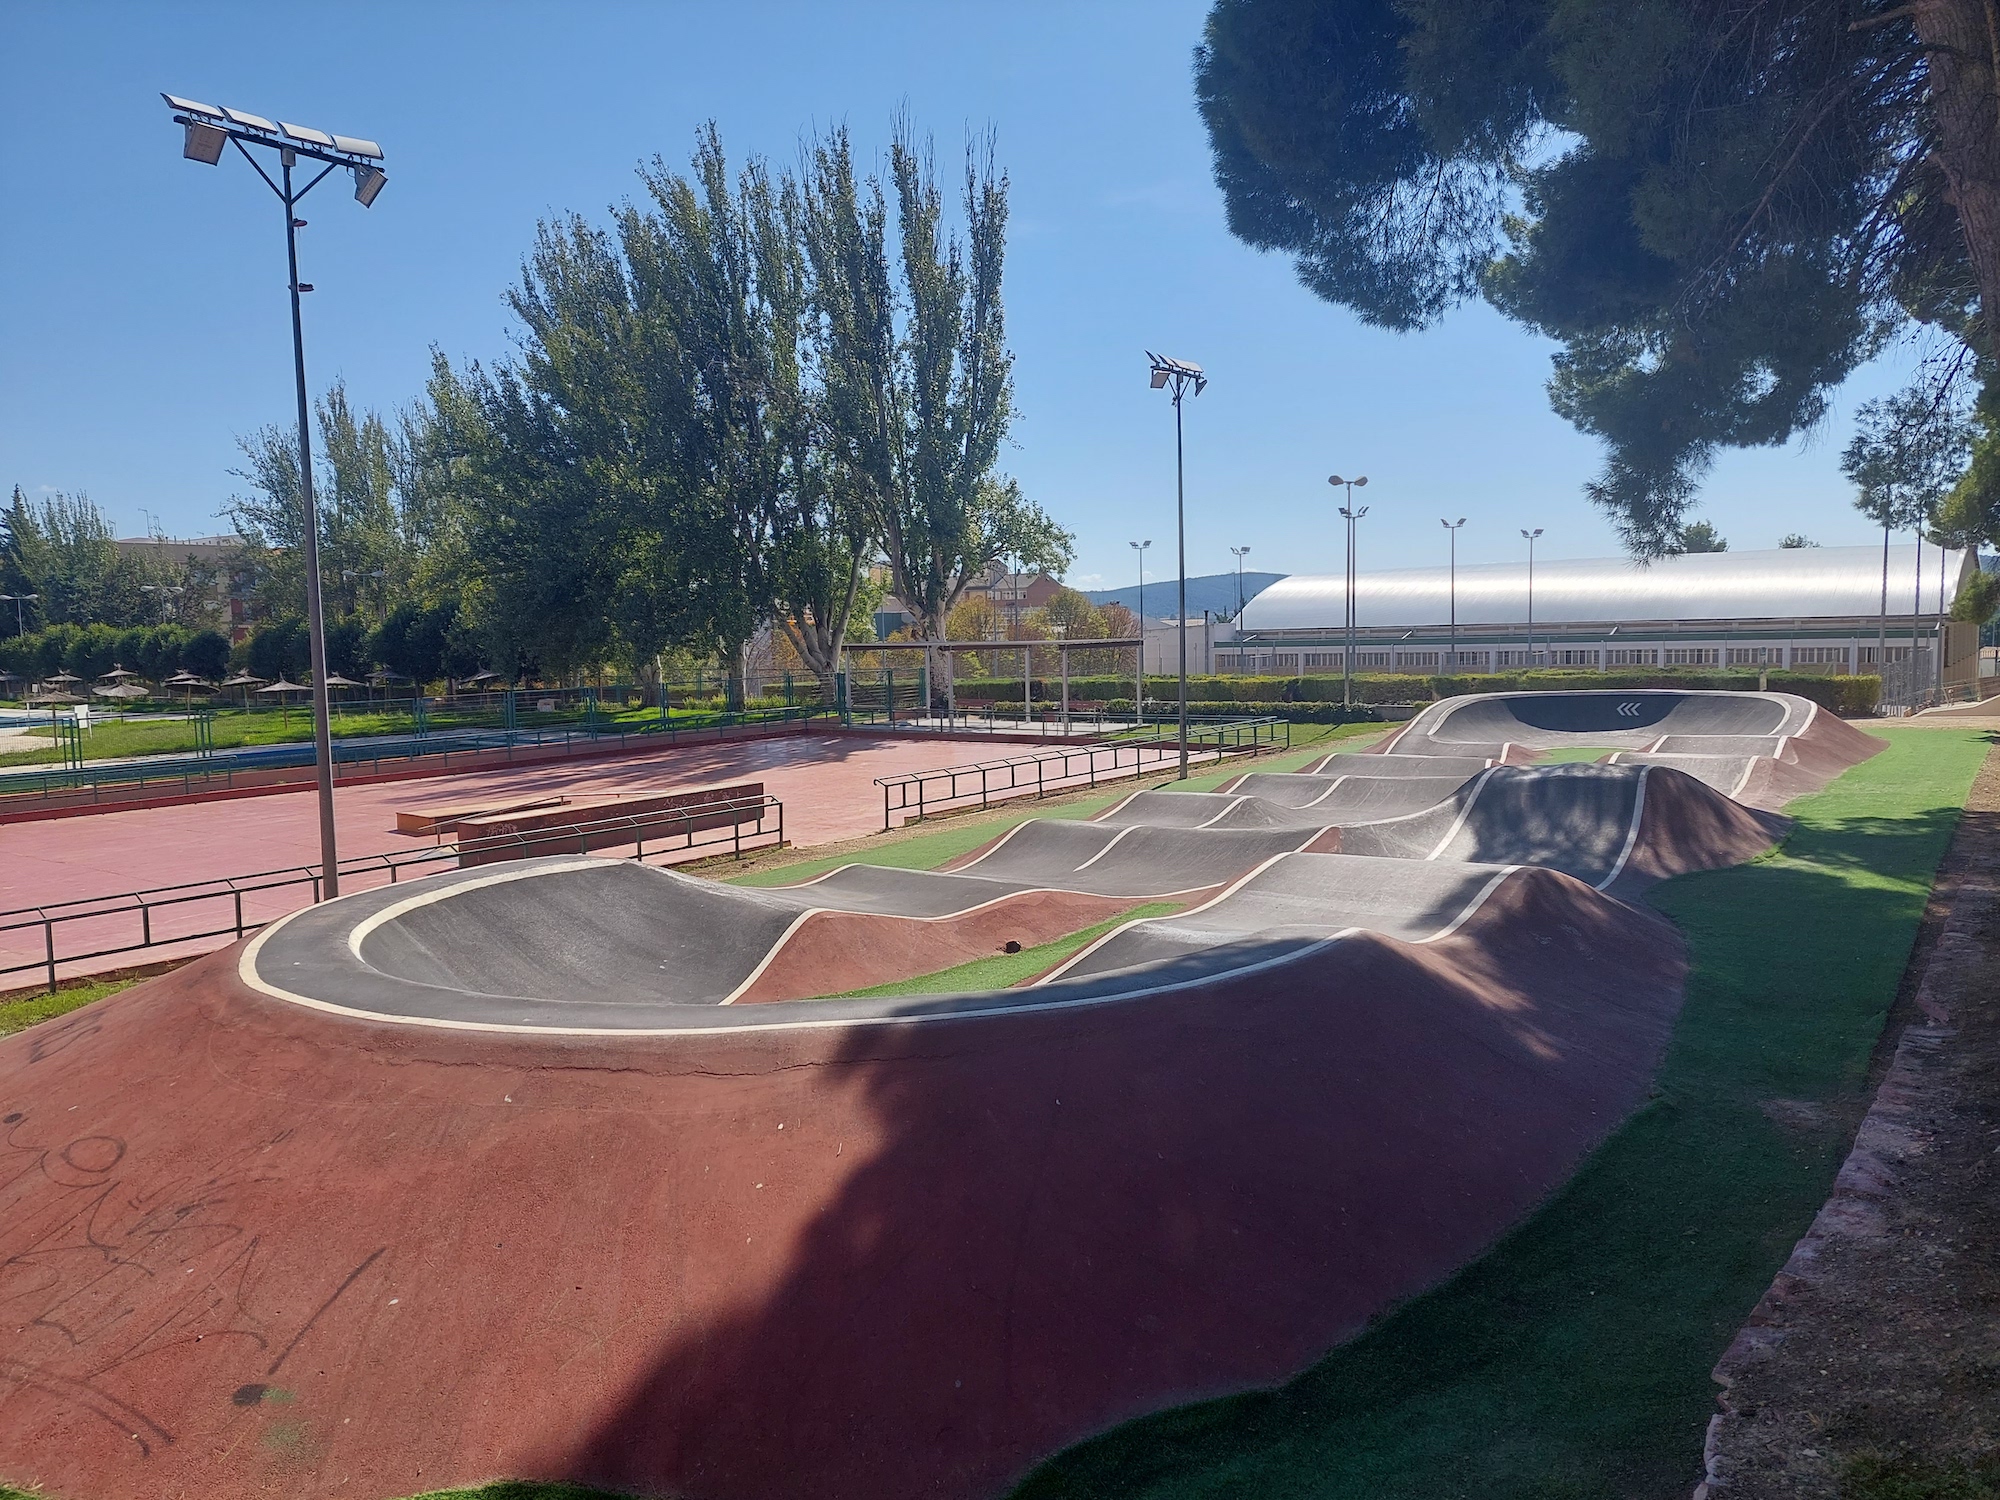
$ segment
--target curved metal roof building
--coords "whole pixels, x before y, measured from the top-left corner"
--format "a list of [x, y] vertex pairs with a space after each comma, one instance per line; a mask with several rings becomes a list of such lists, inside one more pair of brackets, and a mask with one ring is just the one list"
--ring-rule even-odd
[[[1533, 619], [1537, 626], [1634, 624], [1663, 622], [1757, 622], [1870, 619], [1882, 612], [1883, 548], [1852, 546], [1688, 554], [1641, 564], [1625, 558], [1536, 561], [1533, 580]], [[1363, 629], [1441, 629], [1452, 617], [1452, 579], [1447, 567], [1361, 572], [1356, 585], [1357, 625]], [[1338, 575], [1292, 575], [1261, 591], [1245, 610], [1239, 629], [1246, 634], [1339, 630], [1344, 626], [1345, 581]], [[1519, 563], [1460, 565], [1456, 571], [1456, 619], [1460, 630], [1521, 625], [1529, 619], [1529, 580], [1526, 559]], [[1919, 548], [1906, 542], [1888, 548], [1888, 614], [1908, 616], [1915, 600]], [[1943, 608], [1948, 609], [1964, 572], [1977, 566], [1972, 552], [1949, 552], [1942, 559]], [[1936, 547], [1922, 547], [1924, 613], [1940, 609], [1940, 553]]]

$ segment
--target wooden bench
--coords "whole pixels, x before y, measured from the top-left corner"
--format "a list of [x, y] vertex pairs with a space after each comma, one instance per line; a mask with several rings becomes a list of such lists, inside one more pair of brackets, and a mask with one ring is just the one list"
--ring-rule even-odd
[[581, 853], [630, 845], [640, 840], [762, 821], [766, 807], [763, 783], [743, 783], [686, 791], [575, 798], [558, 807], [462, 818], [455, 824], [461, 868], [510, 860]]
[[559, 796], [545, 795], [515, 800], [490, 800], [444, 805], [398, 812], [396, 816], [396, 832], [403, 834], [424, 836], [441, 835], [454, 831], [459, 823], [469, 819], [518, 813], [563, 805], [567, 799]]

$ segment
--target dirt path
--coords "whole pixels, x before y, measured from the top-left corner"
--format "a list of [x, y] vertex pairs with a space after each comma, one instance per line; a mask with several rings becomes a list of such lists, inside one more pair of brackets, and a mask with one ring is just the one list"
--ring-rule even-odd
[[1708, 1436], [1707, 1475], [1695, 1500], [1861, 1500], [2000, 1495], [2000, 749], [1982, 767], [1934, 891], [1931, 912], [1893, 1021], [1894, 1055], [1827, 1204], [1715, 1371], [1724, 1391]]

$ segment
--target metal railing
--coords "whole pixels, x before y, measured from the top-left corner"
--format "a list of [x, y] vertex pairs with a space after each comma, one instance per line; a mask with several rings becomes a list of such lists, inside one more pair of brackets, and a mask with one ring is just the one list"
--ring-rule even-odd
[[[281, 916], [320, 899], [321, 870], [302, 866], [0, 912], [0, 977], [42, 969], [53, 991], [61, 966], [223, 937], [240, 939]], [[390, 885], [414, 867], [456, 865], [462, 854], [508, 851], [511, 858], [532, 858], [632, 845], [634, 853], [621, 857], [638, 861], [658, 854], [729, 845], [739, 858], [746, 846], [772, 848], [784, 845], [783, 803], [772, 796], [728, 800], [684, 809], [629, 814], [566, 827], [487, 836], [458, 845], [442, 843], [412, 852], [363, 856], [339, 862], [343, 888], [358, 888], [362, 877], [385, 875]], [[59, 940], [89, 922], [126, 924], [114, 939], [83, 937], [81, 951], [68, 951]], [[8, 935], [38, 929], [42, 954], [16, 962], [7, 958]], [[162, 930], [167, 912], [188, 913], [193, 930]], [[696, 823], [734, 814], [726, 827], [696, 827]], [[254, 898], [285, 892], [307, 894], [307, 900]], [[219, 903], [227, 915], [212, 915]]]
[[[1116, 740], [1063, 748], [1056, 751], [874, 779], [883, 792], [883, 830], [893, 828], [895, 813], [905, 813], [905, 821], [921, 821], [928, 813], [975, 800], [981, 808], [1016, 795], [1042, 797], [1053, 791], [1071, 791], [1141, 776], [1177, 762], [1180, 745], [1176, 726], [1151, 726]], [[1187, 745], [1193, 753], [1208, 758], [1290, 745], [1290, 722], [1274, 718], [1191, 722]]]
[[[672, 721], [584, 728], [495, 730], [397, 737], [389, 743], [374, 743], [367, 737], [333, 741], [335, 767], [365, 768], [372, 775], [387, 765], [433, 760], [441, 769], [450, 767], [452, 757], [500, 756], [511, 763], [517, 750], [556, 746], [565, 754], [602, 748], [608, 743], [624, 748], [677, 743], [685, 739], [727, 738], [731, 729], [807, 729], [812, 719], [828, 717], [821, 708], [786, 708], [683, 716]], [[207, 756], [160, 757], [64, 770], [0, 771], [0, 810], [19, 798], [49, 799], [87, 793], [90, 802], [102, 801], [108, 793], [139, 794], [149, 787], [179, 787], [182, 792], [232, 787], [260, 773], [309, 767], [316, 762], [310, 741], [222, 750]]]

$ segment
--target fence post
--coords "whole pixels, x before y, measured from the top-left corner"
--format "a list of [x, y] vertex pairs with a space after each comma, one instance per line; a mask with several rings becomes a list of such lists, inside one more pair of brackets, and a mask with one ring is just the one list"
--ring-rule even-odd
[[849, 673], [843, 669], [836, 673], [836, 706], [840, 723], [843, 728], [852, 726], [852, 710]]
[[53, 939], [53, 923], [51, 919], [44, 917], [45, 947], [49, 991], [53, 994], [57, 989], [57, 977], [55, 951]]

